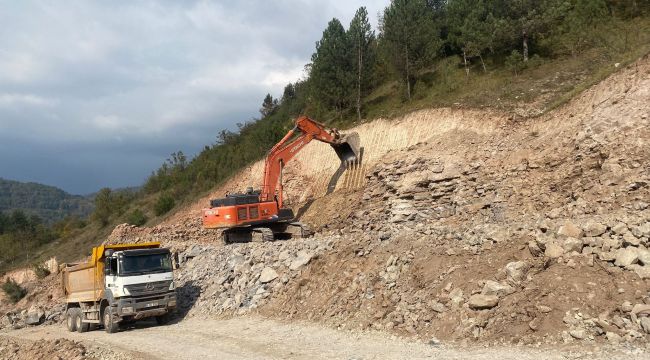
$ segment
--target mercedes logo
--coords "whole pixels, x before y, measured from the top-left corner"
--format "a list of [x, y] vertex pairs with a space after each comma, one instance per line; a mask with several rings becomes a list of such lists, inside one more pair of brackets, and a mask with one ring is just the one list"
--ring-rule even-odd
[[150, 283], [149, 283], [147, 284], [146, 284], [145, 288], [147, 291], [151, 291], [154, 290], [154, 285]]

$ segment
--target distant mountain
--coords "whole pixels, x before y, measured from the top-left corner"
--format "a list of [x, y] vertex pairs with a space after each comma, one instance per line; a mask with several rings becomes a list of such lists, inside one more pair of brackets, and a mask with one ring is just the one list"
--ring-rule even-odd
[[93, 209], [93, 202], [89, 197], [76, 195], [72, 195], [58, 188], [37, 183], [29, 182], [21, 182], [10, 180], [0, 178], [0, 211], [10, 211], [16, 209], [20, 209], [30, 214], [35, 214], [39, 216], [46, 222], [51, 223], [62, 219], [69, 215], [76, 215], [84, 217], [91, 213]]

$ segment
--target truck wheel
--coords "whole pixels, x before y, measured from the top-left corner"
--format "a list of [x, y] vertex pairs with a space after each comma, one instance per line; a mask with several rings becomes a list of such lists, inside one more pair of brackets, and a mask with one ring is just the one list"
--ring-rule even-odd
[[66, 323], [67, 327], [70, 332], [75, 332], [77, 329], [77, 321], [76, 323], [77, 311], [76, 313], [77, 308], [69, 308], [66, 312]]
[[169, 313], [163, 315], [157, 316], [155, 318], [158, 325], [164, 325], [168, 323], [171, 317]]
[[78, 309], [77, 310], [77, 314], [75, 319], [76, 327], [77, 332], [82, 333], [87, 332], [89, 329], [89, 325], [91, 324], [83, 322], [83, 312]]
[[119, 328], [119, 323], [114, 321], [113, 310], [112, 306], [108, 306], [104, 309], [103, 318], [103, 322], [104, 328], [107, 333], [114, 333], [118, 332]]

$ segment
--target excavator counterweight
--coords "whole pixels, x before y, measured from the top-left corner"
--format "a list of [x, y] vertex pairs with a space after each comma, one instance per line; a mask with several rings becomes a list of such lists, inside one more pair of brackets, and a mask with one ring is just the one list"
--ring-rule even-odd
[[295, 217], [292, 210], [283, 205], [283, 188], [281, 178], [282, 169], [298, 152], [313, 139], [330, 144], [344, 165], [359, 159], [360, 153], [360, 142], [359, 135], [353, 132], [343, 136], [337, 129], [327, 127], [305, 116], [296, 119], [295, 126], [268, 152], [265, 163], [264, 178], [261, 190], [255, 191], [250, 187], [245, 193], [228, 194], [223, 198], [211, 200], [209, 208], [203, 209], [203, 227], [208, 228], [218, 228], [223, 229], [224, 242], [266, 241], [271, 240], [278, 234], [291, 237], [305, 237], [311, 235], [309, 228], [304, 224], [295, 221]]

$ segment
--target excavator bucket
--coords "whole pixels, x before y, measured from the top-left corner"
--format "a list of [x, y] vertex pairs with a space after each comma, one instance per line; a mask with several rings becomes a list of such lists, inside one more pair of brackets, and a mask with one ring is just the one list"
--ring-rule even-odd
[[336, 144], [331, 144], [338, 156], [342, 162], [346, 162], [353, 161], [358, 159], [360, 155], [360, 139], [358, 133], [352, 132], [342, 137], [341, 141]]

